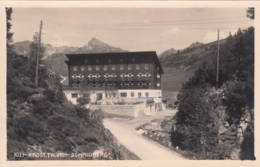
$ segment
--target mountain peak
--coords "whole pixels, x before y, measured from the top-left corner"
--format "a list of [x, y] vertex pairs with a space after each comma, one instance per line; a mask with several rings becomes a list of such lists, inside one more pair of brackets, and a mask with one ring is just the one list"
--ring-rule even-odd
[[89, 43], [83, 46], [83, 47], [78, 49], [75, 53], [98, 53], [105, 52], [103, 53], [110, 52], [121, 52], [126, 51], [121, 49], [122, 48], [118, 48], [108, 45], [108, 44], [103, 42], [99, 40], [94, 37], [88, 42]]
[[177, 52], [174, 48], [170, 48], [170, 49], [165, 51], [158, 56], [162, 58], [165, 57], [166, 57], [172, 54], [175, 54]]
[[96, 45], [97, 46], [104, 45], [108, 45], [103, 42], [99, 40], [94, 37], [89, 41], [87, 46], [85, 45], [87, 47], [92, 47]]

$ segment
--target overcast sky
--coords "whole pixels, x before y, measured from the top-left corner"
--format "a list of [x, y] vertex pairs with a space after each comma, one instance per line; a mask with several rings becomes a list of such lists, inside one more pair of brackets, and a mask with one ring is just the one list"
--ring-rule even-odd
[[217, 40], [217, 29], [220, 29], [220, 38], [225, 38], [230, 32], [235, 33], [239, 27], [243, 29], [254, 25], [253, 21], [246, 17], [246, 8], [227, 8], [223, 9], [219, 8], [215, 9], [203, 8], [198, 9], [192, 8], [187, 9], [183, 8], [159, 8], [161, 9], [152, 8], [148, 9], [144, 8], [58, 8], [13, 8], [12, 20], [11, 22], [13, 25], [12, 30], [14, 34], [13, 38], [15, 42], [27, 40], [32, 40], [33, 34], [39, 31], [40, 20], [43, 20], [43, 29], [42, 42], [50, 44], [54, 46], [74, 46], [81, 47], [87, 44], [90, 39], [94, 37], [112, 46], [119, 47], [125, 50], [132, 51], [156, 51], [158, 55], [162, 52], [171, 48], [178, 49], [182, 49], [197, 41], [199, 42], [206, 43]]

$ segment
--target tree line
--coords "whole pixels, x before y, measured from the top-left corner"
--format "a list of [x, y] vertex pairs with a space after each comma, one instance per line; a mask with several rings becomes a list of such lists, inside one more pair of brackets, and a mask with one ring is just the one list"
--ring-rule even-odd
[[[231, 156], [237, 155], [239, 159], [255, 159], [254, 152], [254, 54], [254, 27], [250, 27], [244, 30], [239, 29], [235, 35], [230, 34], [226, 41], [220, 48], [219, 67], [219, 82], [217, 88], [216, 77], [216, 54], [211, 54], [207, 55], [208, 58], [203, 60], [200, 66], [195, 72], [193, 76], [182, 87], [178, 96], [178, 111], [175, 116], [177, 129], [172, 131], [172, 140], [174, 145], [188, 151], [195, 159], [235, 159]], [[245, 121], [247, 125], [241, 140], [237, 130], [241, 127], [242, 121]], [[254, 19], [254, 14], [253, 9], [247, 10], [249, 18]], [[237, 149], [240, 154], [235, 154]]]

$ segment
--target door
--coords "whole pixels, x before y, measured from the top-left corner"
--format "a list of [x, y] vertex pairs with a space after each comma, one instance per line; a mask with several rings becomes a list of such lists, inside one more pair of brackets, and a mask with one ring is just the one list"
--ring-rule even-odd
[[102, 100], [102, 93], [97, 93], [97, 100]]

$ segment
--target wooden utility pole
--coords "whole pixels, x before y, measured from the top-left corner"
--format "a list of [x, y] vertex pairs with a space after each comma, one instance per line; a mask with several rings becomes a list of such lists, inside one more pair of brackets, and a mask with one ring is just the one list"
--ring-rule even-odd
[[35, 83], [35, 87], [38, 87], [38, 74], [39, 62], [39, 58], [41, 43], [41, 39], [42, 25], [42, 21], [41, 19], [40, 26], [39, 34], [38, 45], [37, 51], [36, 64], [36, 72]]
[[216, 89], [218, 89], [219, 75], [219, 29], [218, 31], [218, 35], [217, 48], [217, 69], [216, 82]]

